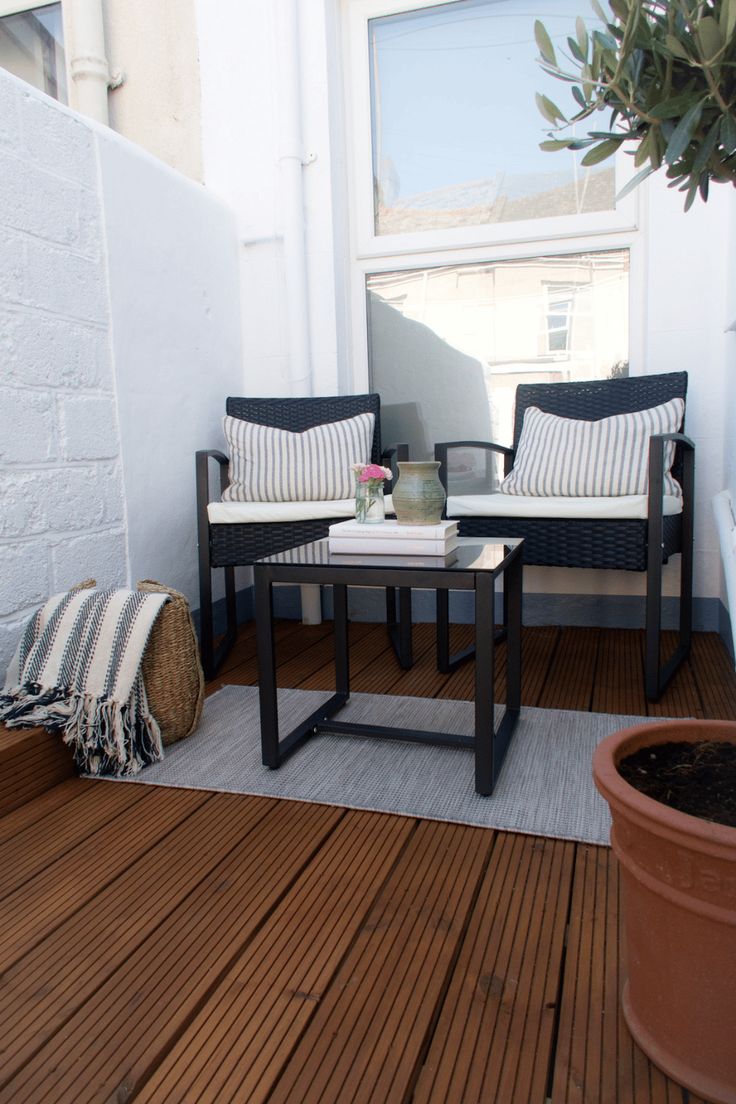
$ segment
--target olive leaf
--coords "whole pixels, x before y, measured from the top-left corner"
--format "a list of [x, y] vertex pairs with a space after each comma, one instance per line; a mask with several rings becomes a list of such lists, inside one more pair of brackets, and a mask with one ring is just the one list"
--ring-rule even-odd
[[[538, 109], [558, 133], [542, 146], [548, 151], [589, 148], [581, 163], [590, 168], [612, 155], [620, 146], [631, 147], [638, 172], [619, 195], [625, 195], [652, 172], [663, 168], [670, 185], [684, 193], [686, 210], [698, 195], [707, 200], [711, 182], [736, 184], [736, 0], [609, 0], [609, 12], [602, 0], [590, 0], [601, 26], [589, 32], [582, 17], [576, 18], [574, 32], [567, 39], [569, 53], [564, 69], [557, 63], [550, 36], [539, 19], [534, 26], [543, 71], [570, 85], [575, 107], [569, 118], [547, 96], [537, 95]], [[610, 114], [609, 130], [591, 128], [586, 138], [580, 139], [580, 122], [602, 109]], [[561, 139], [558, 132], [574, 123], [578, 125], [575, 138]]]
[[537, 20], [534, 25], [534, 30], [535, 40], [541, 55], [550, 65], [556, 66], [557, 64], [555, 52], [549, 35], [541, 21]]

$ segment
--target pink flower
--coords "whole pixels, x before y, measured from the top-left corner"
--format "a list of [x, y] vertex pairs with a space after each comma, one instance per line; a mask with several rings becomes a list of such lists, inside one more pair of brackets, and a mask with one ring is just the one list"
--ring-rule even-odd
[[390, 469], [376, 464], [371, 463], [369, 464], [353, 464], [351, 467], [357, 477], [359, 482], [364, 483], [375, 481], [381, 481], [392, 478], [392, 473]]

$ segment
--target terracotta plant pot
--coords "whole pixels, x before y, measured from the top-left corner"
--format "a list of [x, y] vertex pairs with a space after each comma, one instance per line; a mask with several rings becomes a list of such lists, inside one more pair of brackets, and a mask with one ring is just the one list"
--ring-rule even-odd
[[628, 977], [622, 995], [624, 1016], [633, 1037], [651, 1060], [674, 1080], [716, 1104], [736, 1104], [736, 828], [713, 823], [679, 812], [642, 794], [620, 776], [616, 764], [639, 749], [668, 742], [736, 741], [736, 722], [682, 720], [637, 726], [612, 734], [597, 747], [592, 764], [595, 784], [610, 806], [613, 822], [610, 841], [621, 866]]

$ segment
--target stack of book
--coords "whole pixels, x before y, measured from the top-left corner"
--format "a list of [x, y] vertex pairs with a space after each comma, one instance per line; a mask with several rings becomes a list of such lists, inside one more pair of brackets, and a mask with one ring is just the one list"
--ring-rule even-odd
[[380, 523], [359, 523], [353, 520], [331, 524], [328, 536], [330, 553], [347, 554], [374, 554], [384, 556], [399, 555], [445, 557], [458, 546], [458, 522], [449, 520], [427, 525], [406, 525], [390, 519]]

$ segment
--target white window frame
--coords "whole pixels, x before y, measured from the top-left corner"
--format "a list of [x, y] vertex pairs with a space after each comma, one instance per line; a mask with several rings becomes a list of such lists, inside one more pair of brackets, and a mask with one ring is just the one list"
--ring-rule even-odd
[[39, 8], [60, 4], [62, 21], [64, 51], [65, 55], [65, 68], [67, 100], [57, 102], [65, 102], [68, 107], [71, 93], [72, 82], [69, 64], [69, 31], [67, 5], [64, 0], [14, 0], [0, 0], [0, 19], [9, 16], [30, 12]]
[[0, 0], [0, 18], [29, 11], [46, 6], [50, 6], [60, 2], [63, 10], [63, 0], [36, 0], [36, 3], [31, 0]]
[[[352, 385], [357, 392], [370, 387], [367, 332], [366, 276], [379, 272], [562, 255], [617, 249], [629, 249], [629, 370], [635, 375], [644, 361], [644, 313], [641, 308], [646, 261], [639, 228], [646, 215], [646, 194], [640, 187], [618, 202], [615, 210], [483, 226], [418, 232], [398, 235], [375, 235], [374, 227], [373, 173], [368, 20], [383, 16], [448, 5], [446, 0], [342, 0], [343, 46], [347, 128], [346, 141], [350, 247], [352, 252], [350, 291], [350, 326], [352, 333]], [[633, 159], [619, 153], [616, 162], [616, 179], [619, 190], [634, 174]]]
[[[368, 24], [371, 19], [427, 8], [449, 6], [448, 0], [423, 0], [413, 3], [408, 0], [347, 0], [345, 15], [347, 71], [350, 75], [348, 92], [351, 142], [351, 191], [354, 198], [355, 242], [358, 257], [366, 257], [478, 245], [492, 246], [519, 241], [551, 241], [597, 233], [630, 231], [637, 226], [637, 198], [635, 192], [618, 201], [615, 210], [494, 224], [396, 234], [375, 235], [374, 223], [373, 165]], [[635, 172], [631, 158], [621, 154], [616, 158], [616, 180], [619, 190]], [[540, 141], [544, 136], [544, 124], [540, 114]]]

